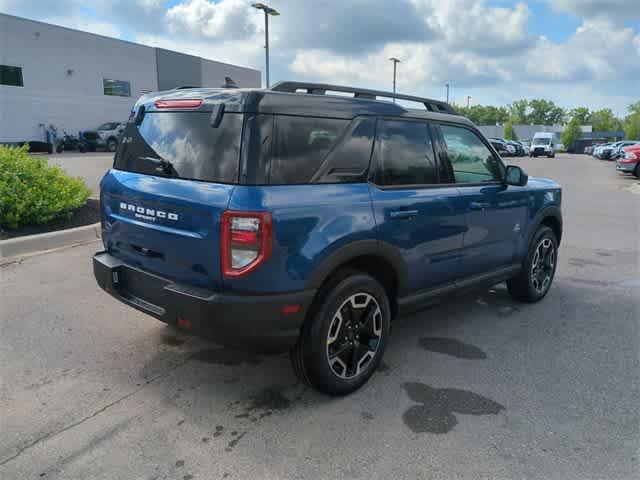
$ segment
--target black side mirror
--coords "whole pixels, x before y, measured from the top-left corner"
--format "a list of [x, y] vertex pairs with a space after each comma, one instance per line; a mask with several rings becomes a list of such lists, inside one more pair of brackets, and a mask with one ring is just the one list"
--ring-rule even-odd
[[508, 185], [519, 186], [523, 186], [527, 185], [528, 181], [528, 176], [519, 166], [509, 165], [506, 170], [506, 182]]

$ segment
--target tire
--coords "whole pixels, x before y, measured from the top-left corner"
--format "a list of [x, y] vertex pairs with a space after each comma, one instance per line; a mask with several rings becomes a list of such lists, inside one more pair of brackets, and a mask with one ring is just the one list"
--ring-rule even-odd
[[[558, 245], [556, 237], [552, 229], [546, 226], [541, 226], [536, 232], [532, 240], [520, 273], [507, 281], [508, 290], [511, 296], [517, 300], [529, 303], [534, 303], [545, 297], [551, 287], [557, 266]], [[534, 267], [538, 269], [536, 276], [533, 271]], [[535, 261], [538, 266], [533, 266]], [[552, 250], [546, 250], [552, 246]]]
[[[306, 384], [319, 391], [332, 396], [342, 396], [354, 392], [367, 382], [378, 366], [383, 355], [390, 329], [391, 311], [386, 291], [375, 279], [368, 275], [355, 271], [350, 271], [338, 276], [324, 286], [309, 312], [298, 341], [291, 351], [291, 361], [298, 377]], [[369, 342], [362, 341], [364, 336]], [[355, 325], [362, 328], [351, 328]]]
[[107, 146], [106, 144], [107, 150], [108, 152], [112, 152], [112, 153], [116, 151], [118, 144], [117, 140], [116, 140], [112, 138], [107, 141]]
[[635, 177], [640, 179], [640, 162], [638, 163], [637, 163], [633, 173]]

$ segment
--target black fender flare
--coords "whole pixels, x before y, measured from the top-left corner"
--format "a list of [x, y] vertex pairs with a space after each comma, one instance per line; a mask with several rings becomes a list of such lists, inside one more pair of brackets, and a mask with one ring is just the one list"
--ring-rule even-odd
[[531, 223], [531, 226], [527, 235], [525, 246], [528, 249], [533, 237], [540, 226], [546, 219], [552, 217], [557, 221], [560, 227], [560, 234], [557, 240], [559, 246], [562, 237], [563, 221], [560, 207], [556, 205], [549, 205], [539, 212]]
[[366, 256], [380, 257], [392, 266], [396, 278], [398, 283], [398, 294], [399, 296], [406, 292], [406, 287], [408, 276], [408, 270], [405, 261], [397, 250], [388, 243], [376, 240], [361, 240], [350, 243], [339, 249], [323, 260], [315, 269], [307, 281], [306, 288], [311, 289], [318, 289], [332, 273], [338, 268], [359, 257]]

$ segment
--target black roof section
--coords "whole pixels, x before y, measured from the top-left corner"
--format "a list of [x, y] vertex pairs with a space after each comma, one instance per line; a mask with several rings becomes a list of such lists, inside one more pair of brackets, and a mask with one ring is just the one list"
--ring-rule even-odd
[[[345, 86], [299, 82], [280, 82], [269, 89], [253, 88], [209, 88], [205, 87], [185, 88], [149, 93], [139, 99], [134, 109], [144, 106], [147, 112], [156, 110], [154, 102], [159, 99], [203, 99], [201, 111], [211, 111], [215, 105], [225, 103], [225, 112], [234, 113], [254, 113], [320, 117], [342, 119], [352, 119], [358, 116], [368, 115], [425, 119], [433, 119], [473, 125], [468, 119], [456, 113], [452, 107], [444, 102], [426, 98], [393, 93]], [[423, 108], [409, 108], [399, 103], [392, 103], [394, 99], [420, 103]]]

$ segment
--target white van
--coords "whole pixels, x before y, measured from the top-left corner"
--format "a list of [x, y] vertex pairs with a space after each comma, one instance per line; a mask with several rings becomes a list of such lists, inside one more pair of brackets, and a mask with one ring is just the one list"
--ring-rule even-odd
[[550, 132], [538, 132], [535, 133], [530, 146], [529, 152], [529, 156], [535, 157], [545, 155], [550, 158], [555, 158], [556, 148], [554, 144], [554, 134]]

